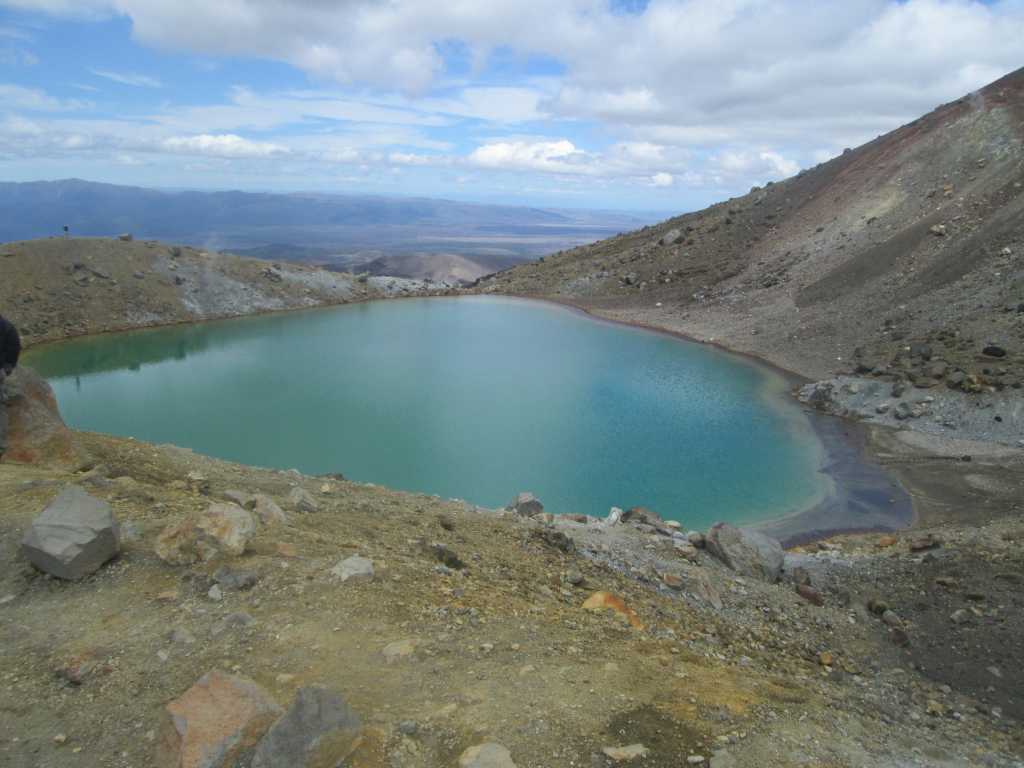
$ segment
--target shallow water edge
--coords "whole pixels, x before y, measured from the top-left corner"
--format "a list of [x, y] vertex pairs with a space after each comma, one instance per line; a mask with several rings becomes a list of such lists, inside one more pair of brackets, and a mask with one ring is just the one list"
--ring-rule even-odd
[[[824, 539], [837, 534], [895, 530], [912, 526], [916, 521], [912, 497], [893, 475], [872, 459], [869, 451], [866, 427], [855, 421], [821, 413], [813, 409], [800, 407], [820, 448], [819, 471], [829, 480], [828, 489], [813, 503], [801, 509], [793, 510], [744, 526], [758, 530], [779, 540], [788, 547]], [[717, 342], [705, 342], [667, 328], [605, 317], [571, 301], [554, 299], [516, 296], [523, 300], [543, 302], [581, 313], [597, 321], [635, 328], [672, 337], [683, 342], [713, 347], [722, 353], [770, 373], [765, 386], [775, 383], [778, 388], [768, 400], [782, 404], [784, 398], [795, 398], [792, 392], [812, 380], [748, 353], [735, 351]]]

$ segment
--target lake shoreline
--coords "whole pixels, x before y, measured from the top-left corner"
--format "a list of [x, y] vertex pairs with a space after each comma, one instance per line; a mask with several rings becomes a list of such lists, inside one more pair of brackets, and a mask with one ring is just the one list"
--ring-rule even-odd
[[[985, 519], [995, 519], [1005, 513], [993, 510], [980, 515], [971, 509], [977, 494], [976, 480], [979, 471], [996, 474], [1001, 482], [1014, 483], [1014, 466], [1021, 462], [1021, 452], [1000, 444], [977, 439], [935, 436], [915, 429], [912, 424], [896, 428], [843, 416], [831, 415], [805, 408], [815, 425], [841, 424], [862, 441], [863, 460], [892, 478], [909, 498], [911, 511], [906, 527], [911, 529], [926, 528], [941, 524], [974, 525]], [[793, 383], [793, 391], [814, 380], [749, 351], [733, 349], [721, 341], [699, 339], [678, 329], [662, 326], [645, 320], [608, 316], [600, 310], [569, 299], [513, 294], [522, 298], [536, 299], [567, 307], [604, 321], [651, 330], [703, 345], [708, 345], [776, 371]], [[793, 538], [800, 542], [826, 539], [841, 532], [824, 528]], [[647, 311], [635, 306], [630, 312], [650, 316]]]
[[[879, 427], [801, 407], [822, 451], [819, 471], [830, 479], [831, 487], [824, 497], [804, 508], [742, 526], [758, 530], [779, 539], [787, 547], [823, 540], [836, 535], [894, 531], [922, 524], [921, 517], [913, 503], [913, 488], [907, 486], [895, 473], [887, 472], [872, 451], [868, 432]], [[751, 353], [734, 350], [718, 342], [703, 341], [680, 331], [655, 325], [604, 316], [583, 305], [567, 300], [508, 294], [489, 294], [549, 304], [582, 314], [596, 321], [633, 328], [671, 337], [677, 340], [710, 347], [768, 372], [782, 379], [790, 391], [776, 393], [781, 397], [795, 398], [795, 390], [813, 380]]]
[[[825, 416], [797, 405], [802, 415], [800, 428], [807, 424], [817, 444], [819, 472], [825, 475], [821, 492], [805, 506], [740, 524], [763, 530], [788, 543], [796, 543], [823, 538], [841, 532], [888, 530], [904, 527], [913, 521], [906, 495], [900, 488], [890, 488], [878, 467], [865, 462], [864, 447], [866, 441], [852, 422]], [[712, 344], [718, 351], [755, 368], [768, 377], [764, 397], [766, 404], [785, 404], [787, 409], [795, 404], [788, 399], [793, 387], [804, 381], [803, 377], [748, 354], [739, 353], [717, 344]], [[700, 345], [705, 344], [676, 331], [603, 317], [571, 303], [520, 296], [499, 295], [492, 297], [547, 305], [582, 315], [590, 321], [634, 329]], [[292, 308], [216, 318], [207, 321], [163, 323], [124, 331], [147, 330], [187, 325], [195, 326], [275, 314], [363, 304], [380, 299], [368, 299], [320, 306]], [[469, 296], [405, 296], [396, 298], [470, 298]], [[866, 507], [862, 500], [866, 493], [876, 498], [873, 508]], [[88, 334], [95, 337], [115, 332], [109, 331], [102, 334]], [[793, 438], [802, 439], [798, 431]], [[59, 340], [44, 342], [47, 346]], [[33, 351], [43, 345], [32, 345]]]

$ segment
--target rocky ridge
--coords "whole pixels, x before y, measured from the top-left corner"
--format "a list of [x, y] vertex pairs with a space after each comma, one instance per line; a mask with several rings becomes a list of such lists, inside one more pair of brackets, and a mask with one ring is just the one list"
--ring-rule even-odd
[[4, 315], [18, 326], [26, 345], [94, 333], [331, 305], [381, 298], [443, 294], [451, 288], [447, 284], [401, 278], [346, 274], [290, 263], [275, 263], [164, 243], [103, 238], [50, 239], [0, 244], [0, 304]]

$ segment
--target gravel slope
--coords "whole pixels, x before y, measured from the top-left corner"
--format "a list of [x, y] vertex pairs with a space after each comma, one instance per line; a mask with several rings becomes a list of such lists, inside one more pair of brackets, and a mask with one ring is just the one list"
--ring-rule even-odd
[[[1024, 380], [1024, 68], [895, 131], [785, 181], [666, 222], [502, 272], [480, 282], [477, 290], [549, 297], [581, 305], [604, 316], [666, 328], [753, 354], [817, 380], [861, 362], [870, 367], [894, 367], [902, 374], [911, 342], [930, 344], [935, 358], [1002, 388]], [[981, 357], [983, 348], [995, 343], [1009, 352], [997, 365]]]

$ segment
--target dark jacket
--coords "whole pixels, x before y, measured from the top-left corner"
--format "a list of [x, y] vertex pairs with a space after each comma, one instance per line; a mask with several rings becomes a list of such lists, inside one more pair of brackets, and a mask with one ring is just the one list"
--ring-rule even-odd
[[21, 341], [17, 330], [13, 324], [8, 321], [2, 316], [0, 316], [0, 367], [8, 372], [14, 369], [17, 365], [21, 350]]

